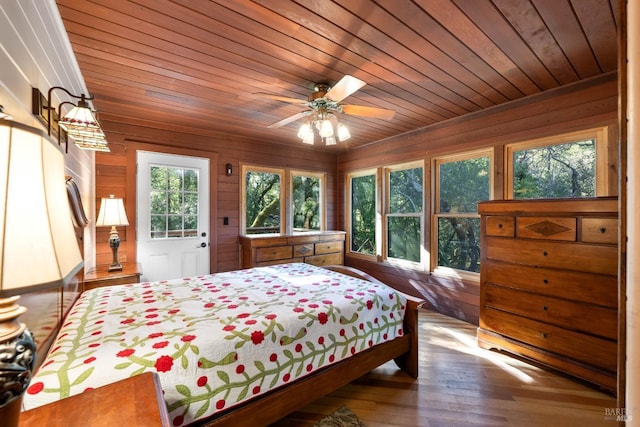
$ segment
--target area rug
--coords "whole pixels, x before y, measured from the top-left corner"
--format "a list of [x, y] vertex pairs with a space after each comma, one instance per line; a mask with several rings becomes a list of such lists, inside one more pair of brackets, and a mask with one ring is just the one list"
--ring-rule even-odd
[[337, 410], [314, 425], [314, 427], [366, 427], [366, 424], [359, 419], [356, 414], [351, 411], [348, 407], [344, 406]]

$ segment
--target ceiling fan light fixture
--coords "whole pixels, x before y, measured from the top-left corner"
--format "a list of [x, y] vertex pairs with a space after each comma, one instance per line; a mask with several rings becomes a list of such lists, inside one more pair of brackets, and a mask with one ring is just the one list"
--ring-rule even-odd
[[336, 140], [334, 136], [330, 136], [325, 138], [325, 143], [327, 146], [332, 145], [336, 145]]
[[331, 123], [328, 119], [324, 119], [324, 120], [319, 121], [318, 125], [319, 135], [324, 138], [334, 137], [334, 132], [333, 127]]
[[305, 123], [301, 125], [297, 134], [297, 137], [304, 140], [306, 137], [307, 139], [309, 135], [313, 136], [313, 130], [309, 122], [305, 122]]
[[314, 144], [314, 133], [311, 131], [310, 133], [304, 136], [304, 138], [302, 138], [302, 142], [305, 144], [312, 145]]
[[342, 142], [348, 140], [351, 136], [351, 135], [347, 127], [342, 123], [338, 123], [337, 128], [337, 130], [338, 140]]

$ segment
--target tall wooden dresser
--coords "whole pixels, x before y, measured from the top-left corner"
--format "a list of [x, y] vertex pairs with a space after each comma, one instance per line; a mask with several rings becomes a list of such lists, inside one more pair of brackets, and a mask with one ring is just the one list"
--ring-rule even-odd
[[618, 345], [618, 215], [617, 198], [518, 201], [493, 201], [480, 203], [478, 209], [481, 216], [481, 300], [478, 342], [481, 347], [503, 350], [534, 361], [590, 382], [615, 393], [617, 381]]

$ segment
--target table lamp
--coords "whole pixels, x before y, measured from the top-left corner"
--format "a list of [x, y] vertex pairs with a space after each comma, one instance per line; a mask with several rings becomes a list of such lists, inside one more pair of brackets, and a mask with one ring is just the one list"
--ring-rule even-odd
[[116, 227], [119, 226], [129, 226], [122, 198], [115, 198], [112, 194], [110, 197], [101, 199], [101, 205], [98, 217], [96, 222], [96, 226], [110, 226], [111, 230], [109, 238], [109, 242], [113, 256], [112, 263], [108, 266], [108, 271], [121, 271], [123, 268], [118, 258], [118, 250], [120, 243], [120, 239]]
[[61, 287], [70, 281], [84, 265], [75, 235], [65, 182], [65, 167], [63, 153], [43, 131], [4, 119], [0, 119], [0, 418], [4, 426], [17, 426], [20, 413], [23, 394], [29, 384], [36, 355], [35, 344], [30, 331], [17, 318], [27, 310], [17, 304], [19, 295], [38, 290]]

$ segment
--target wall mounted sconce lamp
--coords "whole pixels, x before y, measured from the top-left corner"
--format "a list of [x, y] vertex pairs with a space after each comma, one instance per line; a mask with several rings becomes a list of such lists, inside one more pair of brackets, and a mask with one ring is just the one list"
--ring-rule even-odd
[[232, 165], [231, 163], [227, 163], [226, 166], [226, 174], [227, 176], [231, 176], [232, 174]]
[[[110, 151], [103, 131], [94, 113], [90, 108], [87, 101], [92, 100], [93, 96], [87, 97], [83, 94], [78, 96], [71, 93], [63, 87], [56, 86], [49, 89], [46, 99], [37, 88], [32, 88], [33, 113], [47, 125], [47, 131], [49, 136], [53, 130], [57, 132], [59, 145], [63, 140], [67, 145], [65, 151], [68, 151], [68, 145], [67, 136], [71, 136], [79, 148], [97, 151]], [[72, 98], [79, 99], [78, 104], [68, 101], [61, 102], [56, 108], [52, 106], [52, 92], [59, 89], [63, 91]], [[72, 106], [70, 111], [62, 116], [62, 107], [67, 104]]]

